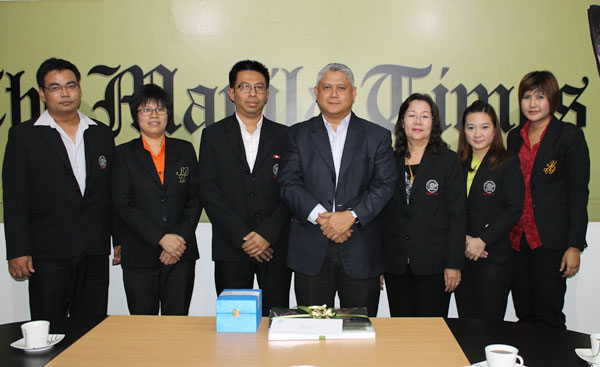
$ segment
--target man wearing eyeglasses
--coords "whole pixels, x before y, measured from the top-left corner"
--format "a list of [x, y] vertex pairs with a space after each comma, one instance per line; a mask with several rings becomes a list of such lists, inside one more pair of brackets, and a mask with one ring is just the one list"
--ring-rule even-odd
[[65, 60], [52, 58], [43, 62], [36, 73], [40, 96], [47, 108], [36, 121], [13, 126], [10, 130], [4, 158], [2, 177], [3, 184], [5, 231], [9, 272], [15, 279], [29, 278], [29, 299], [31, 318], [51, 320], [66, 317], [104, 316], [107, 312], [111, 220], [109, 175], [114, 147], [113, 133], [108, 127], [89, 118], [77, 110], [81, 104], [80, 74], [76, 66]]
[[228, 96], [235, 105], [236, 110], [234, 114], [204, 129], [201, 141], [199, 157], [200, 193], [204, 207], [212, 224], [212, 255], [215, 265], [215, 284], [218, 295], [224, 289], [253, 289], [255, 273], [259, 286], [263, 291], [263, 315], [268, 316], [271, 306], [288, 307], [291, 273], [286, 264], [288, 235], [290, 215], [280, 199], [277, 182], [278, 170], [284, 149], [287, 127], [272, 121], [263, 116], [263, 109], [268, 100], [269, 74], [265, 66], [257, 61], [245, 60], [235, 64], [230, 71]]

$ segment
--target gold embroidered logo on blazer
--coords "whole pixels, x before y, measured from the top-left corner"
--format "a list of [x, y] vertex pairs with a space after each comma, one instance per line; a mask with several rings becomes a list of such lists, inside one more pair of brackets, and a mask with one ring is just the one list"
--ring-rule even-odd
[[189, 174], [189, 167], [181, 167], [179, 171], [177, 172], [176, 173], [179, 178], [179, 182], [181, 183], [185, 183]]
[[550, 161], [543, 170], [545, 174], [551, 175], [552, 174], [555, 172], [556, 168], [557, 161], [555, 160]]

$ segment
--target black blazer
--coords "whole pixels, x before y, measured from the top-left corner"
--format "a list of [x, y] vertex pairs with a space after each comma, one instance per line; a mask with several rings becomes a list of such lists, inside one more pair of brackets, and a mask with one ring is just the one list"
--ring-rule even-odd
[[333, 160], [328, 136], [322, 115], [292, 126], [290, 130], [286, 154], [280, 173], [281, 191], [283, 199], [291, 210], [294, 218], [291, 224], [288, 266], [294, 270], [311, 275], [316, 275], [323, 265], [329, 240], [321, 233], [320, 226], [308, 222], [307, 217], [318, 203], [332, 212], [334, 198], [337, 212], [350, 208], [354, 210], [360, 222], [360, 226], [354, 226], [352, 235], [340, 248], [343, 266], [347, 275], [358, 279], [376, 276], [383, 273], [383, 258], [381, 237], [377, 224], [374, 220], [391, 196], [396, 179], [389, 130], [362, 119], [353, 114], [350, 119], [342, 157], [337, 186]]
[[[489, 153], [484, 158], [475, 174], [467, 200], [467, 234], [473, 237], [480, 237], [486, 244], [485, 251], [489, 252], [487, 257], [476, 260], [481, 262], [502, 263], [509, 263], [511, 255], [510, 231], [520, 218], [522, 213], [525, 188], [519, 160], [514, 156], [505, 161], [499, 166], [493, 170], [490, 169]], [[470, 156], [463, 166], [465, 181], [471, 165], [472, 156]]]
[[[579, 127], [569, 123], [563, 123], [553, 117], [548, 126], [534, 161], [530, 181], [531, 192], [536, 223], [543, 245], [558, 250], [565, 250], [569, 247], [574, 247], [582, 250], [587, 247], [586, 234], [588, 222], [587, 207], [589, 192], [588, 187], [590, 176], [590, 161], [588, 149], [583, 132]], [[520, 133], [523, 125], [510, 131], [507, 140], [508, 151], [517, 156], [523, 143]]]
[[86, 188], [83, 197], [76, 180], [63, 142], [58, 131], [48, 126], [34, 126], [34, 121], [13, 126], [10, 130], [5, 152], [3, 170], [4, 224], [8, 259], [29, 255], [42, 259], [56, 259], [76, 256], [85, 252], [91, 255], [104, 255], [110, 253], [110, 239], [112, 228], [110, 200], [110, 173], [114, 150], [114, 141], [112, 131], [100, 122], [89, 126], [84, 133], [86, 168]]
[[116, 237], [121, 248], [121, 263], [123, 267], [158, 267], [163, 266], [159, 259], [162, 249], [158, 242], [166, 233], [176, 233], [186, 240], [186, 249], [180, 261], [195, 261], [199, 257], [195, 233], [202, 207], [196, 194], [194, 183], [197, 165], [196, 155], [192, 144], [186, 141], [165, 137], [165, 154], [164, 185], [160, 180], [150, 153], [144, 149], [142, 139], [138, 138], [120, 145], [116, 149], [113, 171], [112, 184], [114, 208], [122, 224], [117, 226]]
[[264, 118], [260, 134], [259, 146], [254, 167], [251, 173], [248, 165], [239, 125], [235, 113], [203, 130], [199, 156], [200, 193], [207, 213], [212, 225], [212, 259], [219, 261], [256, 261], [248, 256], [241, 248], [244, 242], [243, 237], [254, 231], [266, 239], [274, 250], [274, 256], [285, 256], [287, 252], [288, 232], [290, 215], [279, 196], [277, 179], [279, 164], [284, 153], [284, 145], [288, 127]]
[[465, 260], [466, 218], [466, 187], [458, 156], [448, 148], [444, 148], [437, 154], [426, 151], [416, 172], [409, 203], [407, 205], [405, 185], [405, 157], [394, 154], [398, 179], [393, 197], [383, 211], [380, 217], [383, 227], [386, 263], [386, 272], [400, 274], [405, 272], [409, 262], [413, 273], [421, 275], [441, 274], [445, 268], [461, 269]]

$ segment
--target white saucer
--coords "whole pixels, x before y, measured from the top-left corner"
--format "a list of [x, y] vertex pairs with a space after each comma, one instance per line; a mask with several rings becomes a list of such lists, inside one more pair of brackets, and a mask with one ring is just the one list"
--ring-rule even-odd
[[592, 362], [592, 353], [590, 348], [578, 348], [574, 350], [578, 356], [590, 364], [590, 366], [600, 366], [600, 364]]
[[41, 352], [47, 350], [51, 348], [56, 344], [63, 340], [65, 336], [64, 334], [50, 334], [47, 341], [47, 345], [40, 347], [26, 347], [24, 338], [18, 340], [12, 343], [11, 342], [11, 347], [24, 350], [26, 352]]
[[[479, 362], [474, 364], [468, 367], [488, 367], [488, 365], [487, 361], [481, 361], [483, 362]], [[516, 363], [515, 366], [517, 366]], [[527, 366], [522, 366], [525, 367]]]

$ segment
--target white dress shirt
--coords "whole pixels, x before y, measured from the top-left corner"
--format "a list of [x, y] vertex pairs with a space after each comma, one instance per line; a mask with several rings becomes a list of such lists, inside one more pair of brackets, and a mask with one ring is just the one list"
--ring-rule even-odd
[[246, 157], [250, 172], [252, 172], [256, 160], [259, 144], [260, 138], [260, 134], [263, 121], [262, 115], [257, 125], [257, 127], [254, 133], [250, 134], [247, 129], [245, 124], [242, 121], [236, 111], [236, 117], [239, 124]]
[[[333, 127], [323, 116], [324, 125], [327, 131], [335, 169], [336, 179], [336, 188], [337, 185], [340, 167], [346, 138], [351, 114], [350, 112], [338, 125], [336, 131]], [[328, 212], [319, 202], [307, 217], [308, 221], [314, 224], [317, 224], [316, 220], [321, 213]], [[335, 211], [335, 198], [333, 198], [333, 211]]]
[[78, 111], [79, 117], [79, 123], [74, 142], [46, 110], [39, 117], [34, 124], [34, 126], [48, 126], [58, 131], [60, 135], [68, 155], [72, 170], [80, 189], [82, 196], [84, 196], [86, 184], [86, 173], [85, 150], [83, 135], [85, 130], [91, 125], [97, 125], [93, 120]]

